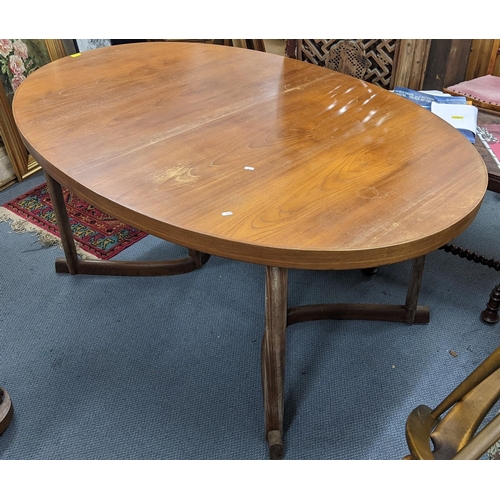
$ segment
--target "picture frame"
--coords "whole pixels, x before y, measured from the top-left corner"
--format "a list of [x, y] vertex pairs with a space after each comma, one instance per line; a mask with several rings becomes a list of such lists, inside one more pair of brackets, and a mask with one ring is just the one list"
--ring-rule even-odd
[[23, 143], [15, 123], [12, 111], [12, 98], [16, 89], [29, 74], [43, 65], [67, 55], [62, 40], [54, 39], [0, 39], [0, 135], [16, 177], [9, 184], [16, 181], [21, 181], [41, 168], [28, 152]]
[[78, 52], [82, 52], [99, 48], [109, 46], [111, 45], [111, 39], [75, 39], [74, 42], [76, 48]]

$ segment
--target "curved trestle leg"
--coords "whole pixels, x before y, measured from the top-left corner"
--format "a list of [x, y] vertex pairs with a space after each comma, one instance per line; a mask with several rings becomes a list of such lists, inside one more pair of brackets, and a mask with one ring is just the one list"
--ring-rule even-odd
[[288, 309], [288, 326], [299, 322], [330, 319], [353, 319], [374, 320], [404, 322], [408, 324], [420, 324], [429, 322], [430, 314], [428, 307], [418, 305], [418, 300], [423, 274], [426, 255], [413, 259], [405, 305], [375, 304], [319, 304], [298, 306]]
[[161, 276], [183, 274], [199, 268], [209, 259], [210, 255], [189, 249], [189, 255], [181, 259], [157, 261], [103, 261], [78, 258], [73, 236], [61, 186], [57, 181], [45, 173], [48, 189], [53, 205], [64, 251], [65, 258], [56, 259], [55, 267], [57, 273], [100, 275], [133, 276]]
[[283, 427], [286, 327], [304, 321], [331, 319], [354, 319], [396, 321], [409, 324], [429, 322], [429, 308], [418, 305], [418, 298], [421, 285], [425, 259], [424, 255], [413, 260], [406, 300], [404, 305], [371, 304], [320, 304], [288, 308], [287, 302], [288, 288], [288, 269], [266, 266], [265, 311], [265, 331], [262, 343], [262, 380], [265, 414], [265, 435], [268, 442], [270, 459], [283, 459]]

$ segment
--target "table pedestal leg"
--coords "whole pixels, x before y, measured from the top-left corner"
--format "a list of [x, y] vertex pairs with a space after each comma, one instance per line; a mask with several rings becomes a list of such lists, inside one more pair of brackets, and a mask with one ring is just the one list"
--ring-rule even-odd
[[265, 319], [265, 331], [262, 344], [262, 379], [264, 400], [266, 439], [268, 440], [270, 459], [281, 459], [283, 454], [282, 436], [283, 432], [284, 396], [285, 354], [285, 346], [287, 315], [288, 269], [273, 267], [266, 267]]
[[211, 256], [189, 248], [189, 256], [181, 259], [158, 261], [122, 261], [118, 260], [110, 261], [83, 259], [78, 258], [61, 185], [54, 179], [45, 173], [48, 189], [53, 205], [58, 225], [65, 258], [56, 260], [56, 272], [74, 274], [137, 276], [160, 276], [182, 274], [200, 268]]

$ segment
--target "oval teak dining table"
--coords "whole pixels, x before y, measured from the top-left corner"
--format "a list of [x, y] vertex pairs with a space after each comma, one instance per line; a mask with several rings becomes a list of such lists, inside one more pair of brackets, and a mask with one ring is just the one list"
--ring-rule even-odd
[[[266, 430], [271, 458], [282, 457], [286, 326], [299, 321], [332, 318], [355, 318], [428, 323], [429, 309], [417, 304], [425, 256], [453, 239], [468, 227], [479, 209], [488, 183], [486, 167], [476, 149], [454, 128], [425, 109], [377, 86], [312, 64], [246, 49], [194, 43], [158, 42], [107, 47], [54, 61], [31, 74], [14, 95], [13, 114], [25, 145], [44, 170], [58, 220], [66, 256], [55, 264], [59, 272], [106, 274], [170, 274], [198, 269], [211, 254], [266, 267], [265, 326], [262, 348], [262, 369]], [[61, 184], [118, 219], [151, 234], [190, 249], [190, 256], [175, 263], [91, 262], [77, 258], [61, 193]], [[367, 269], [412, 259], [413, 263], [407, 297], [404, 305], [354, 304], [307, 305], [289, 309], [287, 305], [288, 268], [324, 270]]]

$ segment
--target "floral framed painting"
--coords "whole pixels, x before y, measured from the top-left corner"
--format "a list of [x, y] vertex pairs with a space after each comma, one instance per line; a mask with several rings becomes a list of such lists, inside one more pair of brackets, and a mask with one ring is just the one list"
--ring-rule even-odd
[[54, 60], [66, 55], [62, 40], [36, 39], [0, 39], [0, 134], [17, 179], [21, 181], [39, 169], [39, 165], [31, 157], [23, 144], [12, 115], [12, 101], [15, 91], [29, 75], [40, 67]]

